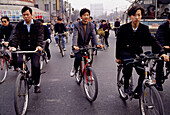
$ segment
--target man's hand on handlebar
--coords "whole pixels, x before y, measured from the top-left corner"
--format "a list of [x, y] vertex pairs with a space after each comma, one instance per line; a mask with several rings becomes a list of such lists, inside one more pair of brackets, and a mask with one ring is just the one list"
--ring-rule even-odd
[[73, 46], [73, 47], [77, 52], [79, 49], [79, 47], [77, 46]]
[[97, 47], [98, 48], [103, 48], [103, 45], [102, 44], [98, 44]]
[[160, 56], [164, 58], [164, 62], [165, 60], [166, 62], [169, 61], [169, 56], [165, 54], [163, 54]]
[[42, 47], [38, 46], [36, 48], [37, 51], [42, 51], [43, 50]]
[[120, 59], [116, 59], [116, 63], [121, 64], [121, 60]]

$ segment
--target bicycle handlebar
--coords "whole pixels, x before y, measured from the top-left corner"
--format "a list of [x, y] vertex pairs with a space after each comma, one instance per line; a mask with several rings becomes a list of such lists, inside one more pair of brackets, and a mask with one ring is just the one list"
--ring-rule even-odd
[[12, 53], [23, 54], [33, 53], [37, 53], [38, 50], [37, 49], [33, 51], [12, 51]]

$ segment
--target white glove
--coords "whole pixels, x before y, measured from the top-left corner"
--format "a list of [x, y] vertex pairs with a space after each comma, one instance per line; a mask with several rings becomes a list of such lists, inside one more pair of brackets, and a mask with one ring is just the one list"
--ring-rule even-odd
[[47, 43], [49, 43], [50, 45], [51, 40], [49, 39], [47, 39]]

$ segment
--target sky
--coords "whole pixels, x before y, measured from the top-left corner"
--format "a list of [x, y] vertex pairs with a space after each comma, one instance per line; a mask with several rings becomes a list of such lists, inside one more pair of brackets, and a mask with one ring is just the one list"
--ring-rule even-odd
[[68, 0], [69, 3], [71, 3], [71, 5], [75, 10], [77, 9], [79, 10], [83, 8], [87, 8], [90, 9], [90, 4], [101, 3], [103, 3], [104, 10], [108, 12], [106, 13], [112, 13], [110, 12], [116, 11], [116, 7], [118, 12], [119, 11], [121, 10], [124, 11], [129, 7], [131, 3], [128, 1], [134, 1], [132, 0], [127, 1], [129, 0]]

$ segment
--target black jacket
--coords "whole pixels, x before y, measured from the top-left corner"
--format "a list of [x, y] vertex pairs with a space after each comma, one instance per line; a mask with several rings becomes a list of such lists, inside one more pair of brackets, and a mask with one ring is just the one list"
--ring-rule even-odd
[[134, 31], [133, 31], [131, 23], [127, 23], [127, 24], [121, 26], [120, 29], [120, 30], [117, 35], [116, 50], [116, 58], [118, 59], [125, 58], [123, 57], [128, 56], [135, 57], [135, 55], [139, 55], [139, 54], [143, 53], [142, 46], [148, 45], [153, 46], [155, 46], [158, 51], [164, 53], [164, 51], [160, 44], [156, 39], [152, 37], [149, 31], [149, 30], [148, 26], [145, 25], [140, 23], [135, 33]]
[[57, 23], [56, 22], [54, 29], [55, 29], [55, 33], [59, 32], [57, 33], [62, 33], [66, 32], [66, 28], [64, 24], [62, 22], [61, 24]]
[[10, 41], [11, 38], [13, 33], [13, 27], [10, 23], [8, 26], [4, 26], [2, 25], [0, 29], [0, 42], [4, 37], [5, 34], [5, 38], [4, 41]]
[[33, 20], [34, 24], [31, 24], [30, 31], [31, 32], [28, 32], [27, 27], [28, 26], [24, 25], [24, 21], [19, 22], [16, 26], [14, 34], [12, 40], [11, 45], [12, 47], [16, 47], [17, 48], [19, 46], [21, 50], [26, 50], [31, 51], [35, 50], [37, 46], [43, 47], [44, 31], [43, 25], [38, 21], [37, 20]]
[[170, 29], [169, 25], [170, 25], [168, 21], [160, 25], [158, 29], [156, 34], [156, 38], [160, 43], [162, 46], [170, 46]]

